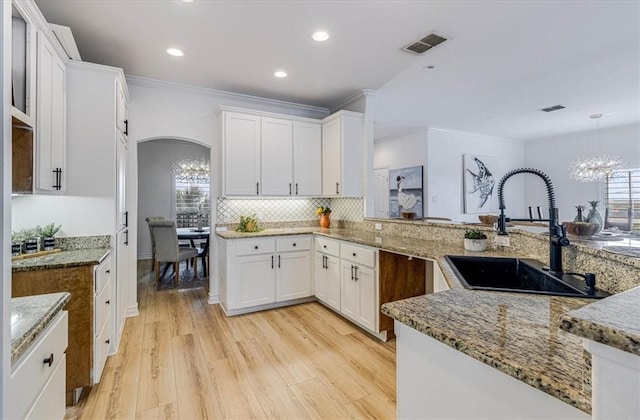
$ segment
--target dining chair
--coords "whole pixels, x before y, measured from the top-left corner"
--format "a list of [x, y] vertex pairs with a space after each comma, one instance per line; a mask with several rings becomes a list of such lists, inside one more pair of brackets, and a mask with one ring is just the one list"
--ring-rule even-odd
[[176, 228], [174, 221], [161, 221], [149, 221], [149, 225], [153, 231], [153, 235], [155, 239], [155, 243], [156, 255], [155, 262], [156, 284], [160, 279], [160, 275], [159, 270], [161, 262], [173, 263], [174, 272], [176, 277], [175, 283], [179, 282], [179, 265], [181, 261], [192, 259], [194, 267], [194, 276], [197, 271], [197, 264], [198, 250], [190, 247], [179, 247]]
[[152, 252], [152, 256], [151, 269], [154, 270], [155, 264], [156, 253], [155, 246], [155, 241], [153, 231], [149, 222], [154, 221], [160, 221], [165, 220], [165, 217], [161, 216], [150, 216], [145, 219], [149, 226], [149, 230], [151, 242]]
[[203, 275], [205, 278], [208, 274], [208, 268], [209, 246], [209, 237], [207, 237], [206, 240], [200, 243], [198, 249], [198, 256], [201, 260]]

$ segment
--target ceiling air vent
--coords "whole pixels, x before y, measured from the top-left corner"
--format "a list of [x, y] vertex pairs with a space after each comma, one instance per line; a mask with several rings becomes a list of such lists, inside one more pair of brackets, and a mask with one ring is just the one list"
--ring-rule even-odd
[[555, 106], [548, 107], [546, 108], [542, 108], [541, 111], [546, 112], [551, 112], [559, 110], [566, 108], [565, 107], [561, 105], [557, 105]]
[[432, 33], [417, 41], [403, 47], [402, 46], [402, 50], [415, 54], [419, 55], [436, 46], [447, 40], [448, 39], [434, 33]]

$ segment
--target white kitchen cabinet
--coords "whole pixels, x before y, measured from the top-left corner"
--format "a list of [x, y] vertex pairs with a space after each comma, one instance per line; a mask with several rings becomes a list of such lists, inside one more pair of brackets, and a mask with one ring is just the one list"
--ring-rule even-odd
[[112, 259], [110, 254], [99, 265], [94, 268], [94, 329], [93, 362], [92, 383], [95, 384], [100, 382], [101, 377], [107, 357], [112, 352], [114, 332], [114, 312], [113, 308], [116, 304], [116, 300], [113, 297], [114, 289], [112, 271]]
[[296, 303], [306, 300], [311, 300], [311, 240], [309, 235], [293, 235], [280, 237], [225, 240], [221, 242], [221, 257], [219, 261], [222, 266], [220, 272], [220, 302], [227, 315], [232, 315]]
[[123, 83], [118, 79], [116, 79], [116, 127], [124, 136], [128, 136], [128, 104]]
[[127, 246], [128, 229], [127, 225], [128, 219], [126, 195], [128, 156], [129, 151], [127, 137], [121, 129], [122, 116], [126, 113], [127, 87], [122, 69], [89, 63], [72, 61], [67, 64], [67, 161], [66, 194], [70, 196], [100, 198], [110, 209], [111, 219], [99, 221], [112, 236], [115, 251], [112, 272], [113, 301], [112, 306], [114, 321], [109, 345], [111, 353], [116, 350], [123, 329], [127, 308], [127, 282], [135, 282], [135, 268], [131, 263], [134, 250]]
[[293, 196], [293, 122], [280, 119], [261, 117], [261, 194], [264, 196]]
[[322, 135], [321, 124], [319, 120], [231, 108], [221, 108], [221, 133], [223, 196], [267, 196], [280, 197], [303, 196], [318, 196], [322, 194]]
[[322, 194], [326, 196], [349, 197], [362, 197], [363, 144], [363, 114], [347, 111], [340, 111], [324, 119], [322, 123]]
[[318, 299], [335, 310], [340, 311], [341, 304], [340, 259], [339, 257], [340, 243], [326, 238], [315, 237], [315, 274], [314, 278], [315, 290], [315, 294]]
[[57, 54], [53, 47], [42, 33], [38, 31], [37, 38], [37, 75], [36, 90], [37, 96], [36, 131], [36, 189], [50, 191], [61, 191], [65, 189], [66, 181], [62, 178], [66, 176], [65, 158], [66, 150], [66, 69], [64, 63]]
[[376, 317], [378, 308], [376, 307], [377, 299], [376, 281], [374, 269], [343, 258], [341, 264], [341, 313], [369, 330], [374, 331], [376, 324]]
[[5, 412], [7, 417], [13, 419], [22, 418], [26, 419], [33, 418], [63, 419], [65, 415], [65, 387], [66, 361], [65, 352], [68, 341], [68, 312], [61, 310], [26, 352], [13, 366], [6, 391], [8, 406]]
[[295, 196], [318, 196], [322, 195], [322, 131], [320, 123], [312, 123], [293, 121], [293, 171], [294, 187], [293, 192]]
[[229, 112], [223, 112], [222, 120], [223, 124], [223, 176], [224, 194], [231, 196], [256, 196], [260, 194], [261, 161], [260, 145], [261, 141], [261, 120], [259, 116]]

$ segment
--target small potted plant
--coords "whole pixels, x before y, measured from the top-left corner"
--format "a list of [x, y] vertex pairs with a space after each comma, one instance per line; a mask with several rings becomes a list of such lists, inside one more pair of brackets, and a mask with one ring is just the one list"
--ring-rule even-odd
[[22, 245], [24, 241], [24, 237], [22, 236], [21, 232], [12, 232], [11, 235], [11, 256], [18, 256], [21, 254], [22, 250]]
[[42, 246], [45, 251], [49, 250], [53, 250], [55, 247], [55, 237], [56, 233], [61, 229], [61, 225], [56, 226], [53, 222], [42, 227], [38, 225], [36, 228], [37, 233], [40, 238], [42, 238]]
[[474, 229], [466, 231], [464, 235], [464, 246], [465, 250], [478, 252], [486, 250], [487, 245], [486, 243], [487, 237], [482, 231]]
[[24, 253], [29, 254], [34, 253], [38, 251], [38, 239], [37, 241], [38, 235], [36, 229], [22, 229], [19, 233], [24, 239]]
[[260, 226], [257, 218], [255, 214], [248, 216], [240, 216], [240, 220], [236, 229], [236, 231], [241, 232], [258, 232], [262, 230]]
[[323, 228], [329, 228], [330, 226], [330, 219], [331, 209], [328, 207], [318, 207], [316, 210], [316, 215], [320, 215], [320, 226]]

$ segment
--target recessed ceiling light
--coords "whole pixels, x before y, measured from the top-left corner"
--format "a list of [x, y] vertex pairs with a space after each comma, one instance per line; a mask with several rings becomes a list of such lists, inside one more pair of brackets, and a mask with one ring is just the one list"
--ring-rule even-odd
[[313, 33], [312, 38], [316, 41], [321, 42], [325, 41], [329, 39], [329, 34], [325, 31], [317, 31]]
[[195, 1], [193, 0], [181, 0], [184, 2], [189, 3]]
[[281, 70], [274, 72], [274, 76], [278, 78], [286, 78], [288, 76], [286, 72]]
[[180, 49], [176, 48], [167, 48], [166, 51], [168, 54], [173, 56], [180, 57], [184, 55], [184, 51]]

